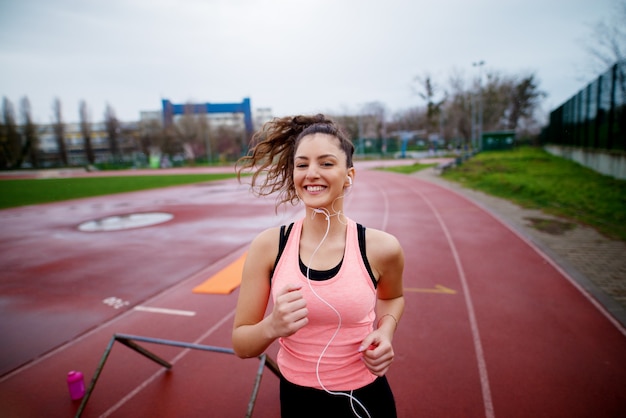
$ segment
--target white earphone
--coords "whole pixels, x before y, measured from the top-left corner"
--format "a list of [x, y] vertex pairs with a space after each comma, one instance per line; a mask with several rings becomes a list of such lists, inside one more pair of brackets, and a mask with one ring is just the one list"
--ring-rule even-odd
[[347, 176], [348, 181], [350, 186], [352, 186], [353, 182], [351, 177], [349, 176]]

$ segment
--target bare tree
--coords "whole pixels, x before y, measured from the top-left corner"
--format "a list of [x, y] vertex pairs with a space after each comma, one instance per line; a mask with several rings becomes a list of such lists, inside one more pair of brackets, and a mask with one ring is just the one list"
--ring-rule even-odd
[[114, 160], [121, 160], [121, 154], [118, 140], [120, 132], [120, 123], [116, 117], [114, 109], [107, 103], [104, 116], [105, 121], [105, 125], [108, 137], [109, 145], [109, 150]]
[[[483, 132], [506, 129], [507, 118], [506, 117], [507, 110], [510, 105], [510, 101], [514, 84], [510, 77], [493, 70], [486, 73], [485, 82], [482, 88], [483, 114]], [[479, 88], [476, 84], [472, 89], [474, 91]]]
[[2, 123], [2, 131], [0, 134], [0, 168], [7, 169], [16, 168], [21, 151], [21, 138], [17, 126], [14, 107], [12, 103], [8, 98], [4, 97], [3, 100], [3, 109], [2, 114], [3, 118]]
[[212, 153], [215, 148], [215, 144], [213, 142], [213, 138], [210, 133], [211, 129], [209, 119], [205, 112], [198, 114], [198, 133], [199, 141], [197, 145], [198, 149], [194, 148], [195, 155], [200, 155], [203, 150], [209, 164], [211, 162], [213, 158]]
[[415, 107], [398, 112], [392, 116], [391, 121], [387, 125], [387, 131], [414, 131], [423, 130], [426, 123], [426, 112], [421, 108]]
[[347, 109], [342, 115], [332, 115], [332, 117], [342, 128], [351, 139], [356, 142], [357, 140], [361, 138], [361, 133], [359, 127], [359, 122], [360, 116], [350, 115]]
[[162, 150], [165, 139], [165, 133], [160, 121], [153, 119], [149, 119], [141, 122], [140, 133], [140, 144], [141, 150], [149, 161], [152, 154], [158, 154]]
[[54, 133], [57, 143], [58, 153], [60, 161], [62, 166], [68, 166], [68, 161], [67, 148], [65, 142], [65, 128], [62, 115], [62, 107], [61, 102], [59, 98], [54, 98], [52, 107], [53, 113], [53, 127]]
[[507, 129], [517, 129], [521, 120], [529, 120], [533, 118], [535, 110], [538, 108], [540, 100], [546, 96], [546, 92], [540, 91], [538, 87], [539, 83], [534, 74], [524, 76], [513, 84], [511, 91], [511, 95], [509, 99], [509, 105], [507, 110], [508, 122]]
[[211, 132], [211, 136], [216, 139], [217, 151], [221, 158], [226, 159], [232, 158], [235, 159], [242, 154], [242, 149], [241, 138], [244, 133], [244, 129], [230, 126], [220, 126]]
[[88, 164], [95, 164], [95, 156], [92, 143], [92, 133], [90, 113], [87, 104], [84, 100], [81, 100], [79, 104], [79, 116], [81, 133], [83, 137], [84, 148], [86, 157]]
[[39, 139], [37, 133], [37, 129], [32, 119], [32, 115], [30, 102], [27, 97], [23, 97], [20, 104], [21, 104], [22, 133], [24, 140], [24, 144], [18, 165], [21, 166], [23, 160], [27, 158], [29, 159], [33, 167], [38, 168], [40, 164], [39, 159]]
[[442, 111], [445, 115], [442, 128], [443, 135], [446, 140], [456, 139], [467, 144], [471, 137], [471, 122], [470, 118], [472, 98], [480, 87], [483, 104], [483, 131], [506, 130], [518, 130], [522, 127], [527, 133], [538, 134], [539, 125], [535, 119], [536, 111], [545, 95], [539, 88], [539, 82], [534, 74], [530, 74], [519, 76], [504, 75], [497, 71], [489, 70], [486, 74], [485, 81], [482, 86], [475, 80], [468, 86], [465, 79], [461, 73], [454, 74], [449, 78], [448, 99], [442, 106]]
[[187, 159], [194, 160], [196, 156], [202, 154], [203, 149], [209, 160], [211, 151], [209, 131], [208, 121], [206, 112], [203, 106], [199, 113], [196, 108], [191, 102], [185, 105], [183, 116], [178, 119], [176, 123], [176, 131], [180, 138], [181, 146]]
[[361, 128], [364, 136], [372, 138], [384, 138], [386, 135], [386, 107], [380, 102], [371, 102], [364, 105], [361, 112], [361, 120], [362, 126]]
[[415, 81], [420, 85], [413, 90], [418, 94], [418, 96], [425, 101], [427, 106], [426, 111], [426, 128], [428, 133], [441, 133], [441, 126], [440, 126], [442, 115], [443, 106], [446, 100], [447, 96], [446, 92], [436, 85], [430, 74], [426, 73], [425, 75], [416, 77]]
[[182, 145], [179, 134], [176, 131], [175, 127], [171, 124], [164, 128], [162, 132], [162, 140], [160, 149], [162, 153], [170, 157], [174, 156], [178, 153], [182, 152]]
[[464, 75], [458, 71], [454, 71], [449, 79], [449, 99], [444, 106], [444, 110], [446, 117], [446, 122], [443, 127], [444, 137], [447, 140], [456, 140], [464, 145], [468, 144], [471, 138], [471, 133], [472, 125], [470, 116], [471, 112], [471, 105], [472, 93], [467, 87]]
[[602, 20], [594, 26], [591, 38], [592, 43], [587, 45], [587, 50], [594, 59], [596, 74], [604, 72], [610, 67], [614, 66], [616, 80], [616, 84], [620, 91], [622, 97], [626, 97], [626, 0], [615, 0], [614, 5], [614, 10], [609, 20]]
[[608, 19], [604, 19], [596, 23], [591, 29], [591, 36], [586, 39], [585, 46], [592, 59], [594, 75], [604, 72], [612, 65], [625, 59], [626, 57], [626, 0], [615, 0], [613, 11]]

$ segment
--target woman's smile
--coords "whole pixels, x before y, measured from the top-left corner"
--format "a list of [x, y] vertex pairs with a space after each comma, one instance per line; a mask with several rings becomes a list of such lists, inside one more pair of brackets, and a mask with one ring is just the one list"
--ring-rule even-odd
[[305, 190], [310, 193], [313, 194], [318, 194], [325, 190], [327, 188], [326, 186], [318, 185], [307, 185], [309, 186], [305, 186]]

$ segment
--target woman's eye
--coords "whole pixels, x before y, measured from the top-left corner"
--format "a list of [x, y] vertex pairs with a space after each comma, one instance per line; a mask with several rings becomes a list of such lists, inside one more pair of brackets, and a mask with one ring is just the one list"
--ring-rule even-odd
[[308, 166], [305, 164], [299, 163], [301, 164], [296, 164], [296, 168], [305, 168]]
[[322, 166], [327, 167], [332, 167], [333, 165], [333, 163], [329, 162], [326, 162], [322, 163]]

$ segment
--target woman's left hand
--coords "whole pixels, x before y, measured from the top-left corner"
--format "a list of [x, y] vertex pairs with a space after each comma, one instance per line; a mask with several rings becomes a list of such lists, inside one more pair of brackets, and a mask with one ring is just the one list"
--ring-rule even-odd
[[368, 369], [375, 375], [379, 377], [385, 375], [392, 363], [395, 356], [391, 342], [384, 332], [379, 330], [375, 330], [364, 339], [359, 350], [362, 354], [362, 359]]

